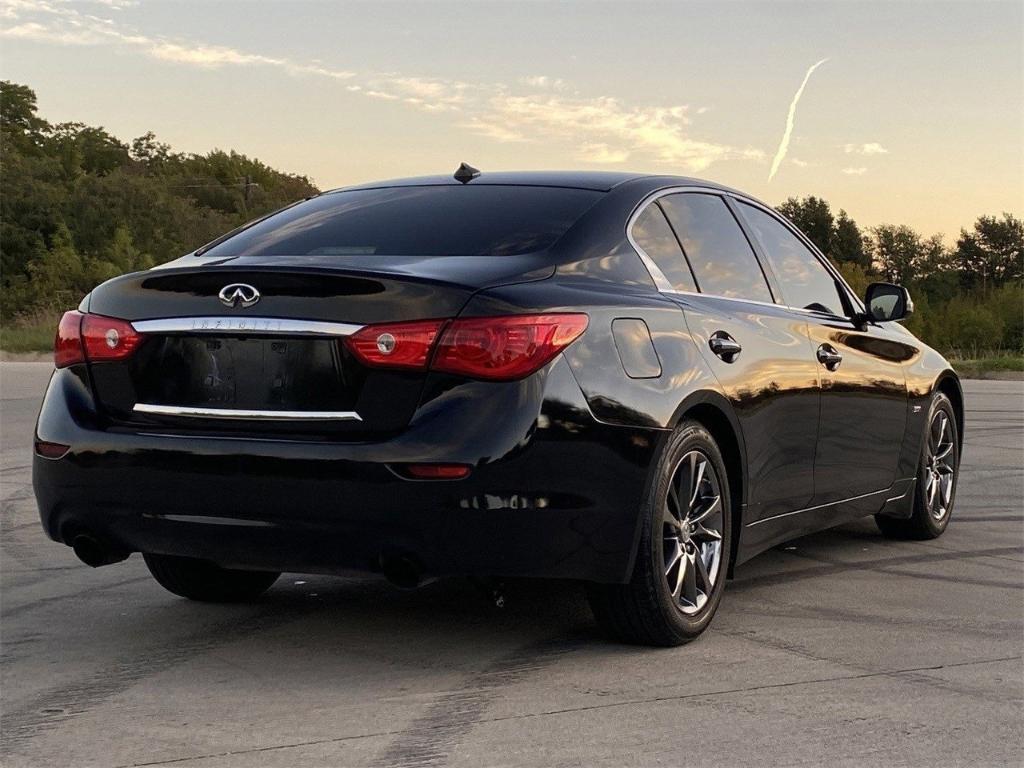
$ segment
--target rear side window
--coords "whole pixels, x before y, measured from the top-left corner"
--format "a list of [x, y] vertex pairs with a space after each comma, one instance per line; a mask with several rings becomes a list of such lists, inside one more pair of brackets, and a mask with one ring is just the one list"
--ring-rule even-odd
[[695, 193], [681, 193], [664, 197], [659, 200], [681, 243], [684, 252], [692, 267], [700, 292], [728, 297], [772, 303], [772, 297], [762, 270], [750, 245], [725, 202], [719, 196]]
[[634, 223], [631, 233], [636, 244], [650, 257], [672, 285], [675, 290], [695, 292], [696, 288], [693, 278], [677, 239], [658, 204], [654, 203], [650, 205], [639, 215]]
[[543, 250], [554, 244], [604, 193], [588, 190], [565, 188], [470, 184], [446, 186], [416, 186], [328, 193], [279, 212], [204, 252], [211, 257], [246, 256], [395, 256], [510, 255]]
[[785, 226], [771, 215], [754, 206], [740, 202], [741, 211], [760, 242], [778, 281], [786, 304], [792, 307], [817, 311], [840, 316], [844, 314], [845, 306], [834, 278], [812, 252]]

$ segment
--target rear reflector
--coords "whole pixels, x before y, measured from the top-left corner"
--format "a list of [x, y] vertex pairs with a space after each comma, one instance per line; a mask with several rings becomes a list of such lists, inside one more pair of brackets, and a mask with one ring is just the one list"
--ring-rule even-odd
[[470, 466], [458, 464], [408, 464], [398, 467], [399, 472], [413, 479], [432, 480], [445, 480], [466, 478], [470, 473]]
[[486, 380], [507, 381], [520, 379], [535, 372], [553, 359], [558, 353], [581, 335], [587, 329], [588, 317], [584, 314], [548, 314], [544, 315], [520, 315], [457, 319], [447, 326], [440, 340], [431, 365], [432, 370]]
[[85, 362], [100, 362], [124, 359], [133, 353], [143, 338], [128, 321], [91, 314], [84, 314], [77, 311], [68, 311], [62, 317], [56, 335], [54, 349], [54, 360], [56, 368], [62, 368], [73, 364]]
[[48, 459], [57, 459], [61, 458], [69, 452], [71, 446], [57, 443], [44, 441], [36, 439], [34, 443], [34, 448], [36, 453], [41, 456]]
[[444, 320], [427, 320], [423, 321], [379, 324], [367, 326], [345, 339], [346, 346], [361, 362], [369, 366], [419, 370], [425, 369], [429, 361], [430, 353]]

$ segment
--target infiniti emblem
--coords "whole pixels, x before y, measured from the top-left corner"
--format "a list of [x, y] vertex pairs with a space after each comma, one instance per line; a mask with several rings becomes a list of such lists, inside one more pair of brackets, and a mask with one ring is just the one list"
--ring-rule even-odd
[[248, 307], [257, 303], [260, 298], [260, 293], [255, 287], [248, 284], [240, 283], [225, 285], [220, 291], [218, 295], [221, 302], [228, 307]]

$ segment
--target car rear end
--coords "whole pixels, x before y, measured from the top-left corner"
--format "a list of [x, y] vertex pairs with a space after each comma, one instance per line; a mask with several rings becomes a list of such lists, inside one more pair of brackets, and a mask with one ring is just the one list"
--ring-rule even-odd
[[[224, 567], [315, 572], [382, 569], [405, 575], [459, 573], [569, 577], [618, 582], [626, 577], [651, 441], [594, 419], [561, 351], [587, 331], [587, 308], [545, 305], [542, 285], [554, 272], [544, 253], [600, 196], [599, 191], [546, 189], [531, 196], [505, 186], [482, 193], [461, 187], [418, 187], [328, 195], [287, 210], [195, 256], [103, 284], [62, 321], [56, 345], [56, 365], [37, 424], [34, 484], [44, 526], [51, 538], [75, 546], [82, 558], [100, 565], [138, 551], [207, 559]], [[493, 297], [503, 284], [536, 283], [535, 299], [512, 306]]]

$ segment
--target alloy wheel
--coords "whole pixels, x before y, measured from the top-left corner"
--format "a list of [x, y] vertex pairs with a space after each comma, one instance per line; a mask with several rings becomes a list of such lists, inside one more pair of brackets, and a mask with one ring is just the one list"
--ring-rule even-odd
[[663, 511], [663, 549], [665, 578], [675, 604], [686, 616], [698, 613], [708, 601], [719, 576], [723, 542], [722, 534], [724, 521], [720, 482], [713, 465], [707, 456], [699, 450], [693, 450], [683, 456], [673, 471]]
[[935, 520], [942, 520], [949, 511], [955, 478], [955, 464], [954, 439], [948, 414], [943, 410], [937, 410], [933, 416], [929, 426], [924, 481], [924, 501], [929, 512]]

